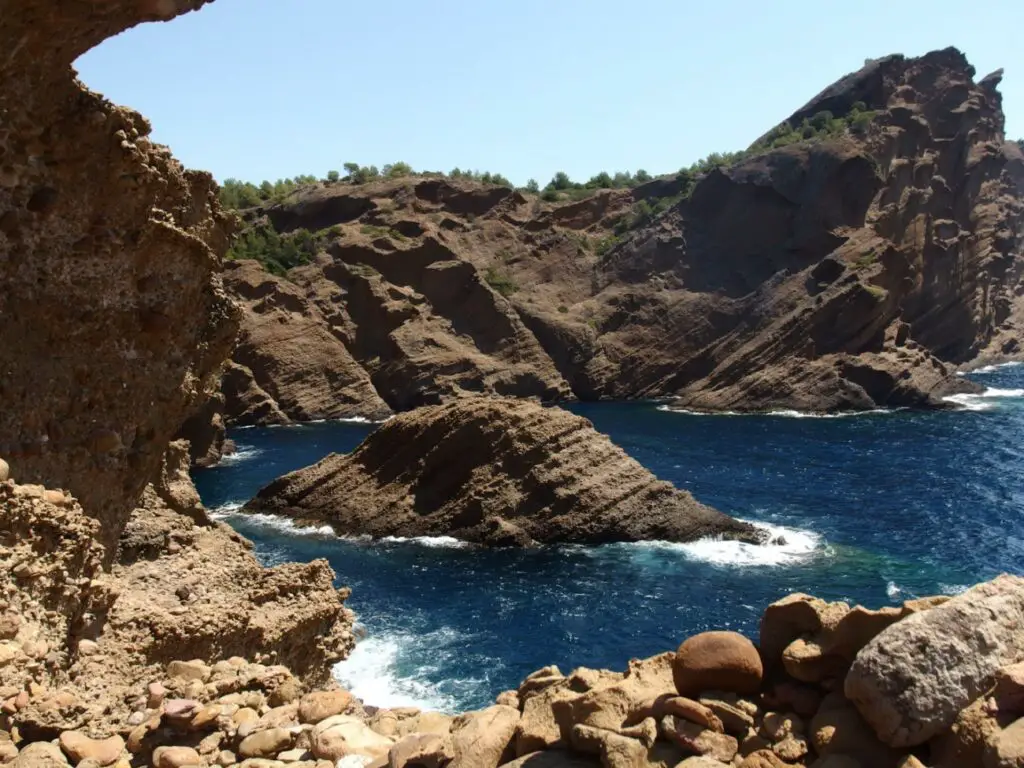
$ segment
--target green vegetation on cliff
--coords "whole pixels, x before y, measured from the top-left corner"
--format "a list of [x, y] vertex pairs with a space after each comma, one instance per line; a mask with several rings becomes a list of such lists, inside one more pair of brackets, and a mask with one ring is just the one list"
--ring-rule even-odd
[[263, 221], [245, 230], [235, 239], [227, 255], [227, 259], [254, 259], [259, 262], [272, 274], [283, 276], [288, 269], [308, 263], [325, 242], [329, 230], [315, 233], [305, 229], [298, 229], [286, 234], [278, 234], [269, 222]]

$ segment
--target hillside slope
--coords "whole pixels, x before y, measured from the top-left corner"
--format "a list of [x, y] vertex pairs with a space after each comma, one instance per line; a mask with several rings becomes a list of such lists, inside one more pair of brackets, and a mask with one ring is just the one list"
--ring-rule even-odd
[[1019, 354], [1024, 161], [1018, 144], [1005, 141], [997, 72], [975, 83], [973, 69], [959, 50], [947, 49], [916, 58], [886, 56], [835, 83], [741, 154], [741, 160], [698, 177], [658, 178], [628, 190], [599, 190], [590, 198], [557, 204], [511, 189], [434, 176], [307, 186], [278, 203], [245, 212], [251, 228], [271, 227], [286, 238], [313, 233], [315, 257], [279, 278], [248, 262], [238, 262], [224, 281], [244, 306], [243, 337], [225, 387], [229, 418], [248, 423], [360, 415], [370, 417], [470, 394], [490, 393], [546, 400], [671, 397], [684, 407], [708, 410], [839, 410], [889, 406], [942, 407], [944, 396], [975, 387], [954, 375], [960, 365]]

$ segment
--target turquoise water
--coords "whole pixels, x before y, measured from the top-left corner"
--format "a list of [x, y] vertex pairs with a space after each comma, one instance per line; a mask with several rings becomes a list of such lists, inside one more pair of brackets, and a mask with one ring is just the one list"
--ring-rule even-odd
[[778, 527], [787, 544], [759, 549], [731, 542], [650, 543], [484, 551], [443, 539], [369, 541], [341, 539], [326, 530], [299, 531], [281, 519], [238, 514], [237, 507], [275, 476], [310, 463], [331, 451], [351, 451], [374, 426], [339, 422], [233, 431], [240, 452], [217, 468], [194, 473], [204, 503], [255, 542], [258, 555], [268, 564], [325, 556], [353, 593], [349, 602], [367, 633], [351, 658], [337, 667], [337, 676], [368, 703], [385, 706], [408, 704], [452, 710], [481, 706], [544, 664], [622, 668], [629, 659], [674, 648], [686, 635], [709, 628], [731, 628], [756, 635], [757, 619], [766, 604], [795, 589], [876, 607], [927, 594], [953, 592], [1003, 571], [1024, 573], [1024, 368], [1002, 367], [974, 375], [989, 391], [962, 399], [963, 410], [942, 413], [894, 412], [827, 418], [786, 414], [759, 416], [706, 416], [669, 412], [652, 403], [585, 404], [573, 407], [653, 472], [734, 516]]

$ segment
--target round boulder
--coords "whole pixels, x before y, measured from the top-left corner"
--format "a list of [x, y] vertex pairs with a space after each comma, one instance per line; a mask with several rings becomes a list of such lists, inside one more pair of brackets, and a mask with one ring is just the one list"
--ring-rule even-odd
[[673, 677], [678, 692], [681, 696], [696, 697], [702, 692], [712, 690], [727, 691], [742, 694], [752, 694], [758, 692], [763, 674], [762, 661], [756, 648], [750, 640], [736, 632], [716, 631], [702, 633], [689, 638], [679, 647], [673, 665]]

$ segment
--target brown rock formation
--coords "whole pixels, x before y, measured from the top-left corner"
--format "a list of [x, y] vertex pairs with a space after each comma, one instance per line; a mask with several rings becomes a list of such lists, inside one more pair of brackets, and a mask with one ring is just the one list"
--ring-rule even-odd
[[[92, 45], [141, 21], [168, 19], [203, 5], [203, 0], [44, 3], [26, 0], [5, 5], [0, 32], [0, 114], [0, 307], [6, 342], [0, 350], [0, 604], [0, 744], [15, 738], [53, 738], [63, 728], [120, 721], [128, 712], [124, 692], [186, 649], [191, 657], [210, 660], [233, 654], [286, 661], [310, 682], [323, 682], [351, 644], [350, 617], [325, 562], [263, 570], [242, 538], [208, 520], [187, 474], [186, 445], [169, 441], [184, 428], [197, 441], [196, 452], [209, 457], [218, 451], [217, 404], [206, 405], [237, 333], [238, 311], [224, 293], [218, 273], [231, 225], [219, 206], [211, 176], [183, 169], [166, 148], [151, 143], [146, 119], [85, 90], [75, 78], [70, 63]], [[108, 758], [116, 742], [73, 736], [60, 742], [74, 760], [82, 749]], [[39, 760], [64, 760], [60, 750]]]
[[253, 261], [228, 263], [227, 278], [233, 293], [240, 299], [243, 310], [243, 330], [233, 354], [233, 364], [243, 369], [226, 374], [226, 387], [236, 423], [278, 423], [284, 418], [297, 421], [358, 416], [374, 419], [386, 418], [392, 412], [377, 394], [365, 370], [358, 365], [326, 319], [295, 284], [268, 274]]
[[216, 274], [229, 230], [209, 174], [184, 170], [165, 148], [151, 143], [146, 119], [83, 89], [73, 76], [70, 62], [98, 42], [140, 21], [169, 18], [203, 4], [201, 0], [114, 4], [21, 2], [5, 10], [0, 45], [10, 53], [0, 65], [0, 112], [4, 113], [3, 154], [0, 163], [0, 313], [5, 319], [5, 336], [19, 343], [0, 345], [0, 396], [5, 404], [0, 419], [0, 452], [20, 480], [68, 488], [82, 503], [83, 511], [102, 520], [101, 537], [109, 553], [144, 486], [159, 466], [165, 447], [187, 416], [211, 391], [236, 334], [236, 314]]
[[[1005, 142], [997, 75], [975, 82], [973, 70], [960, 52], [949, 48], [918, 58], [886, 57], [839, 81], [789, 118], [792, 126], [825, 109], [842, 118], [860, 101], [875, 116], [867, 126], [766, 151], [753, 148], [743, 162], [704, 175], [687, 199], [679, 179], [659, 179], [631, 190], [603, 191], [583, 201], [553, 205], [510, 190], [433, 177], [311, 187], [259, 212], [280, 231], [319, 230], [327, 245], [313, 264], [291, 270], [287, 276], [327, 326], [366, 371], [379, 395], [396, 411], [470, 392], [580, 399], [677, 396], [679, 405], [706, 410], [855, 409], [883, 406], [943, 407], [945, 395], [977, 388], [953, 375], [957, 366], [1018, 355], [1024, 308], [1021, 298], [1024, 160], [1015, 142]], [[668, 211], [620, 234], [632, 205], [667, 199]]]
[[386, 536], [450, 535], [471, 542], [500, 545], [566, 541], [591, 543], [653, 539], [686, 541], [717, 534], [758, 542], [761, 532], [697, 502], [687, 493], [657, 479], [581, 417], [557, 408], [545, 408], [528, 401], [477, 397], [397, 415], [367, 438], [351, 455], [333, 454], [316, 464], [284, 476], [262, 489], [247, 509], [327, 521], [341, 533]]

